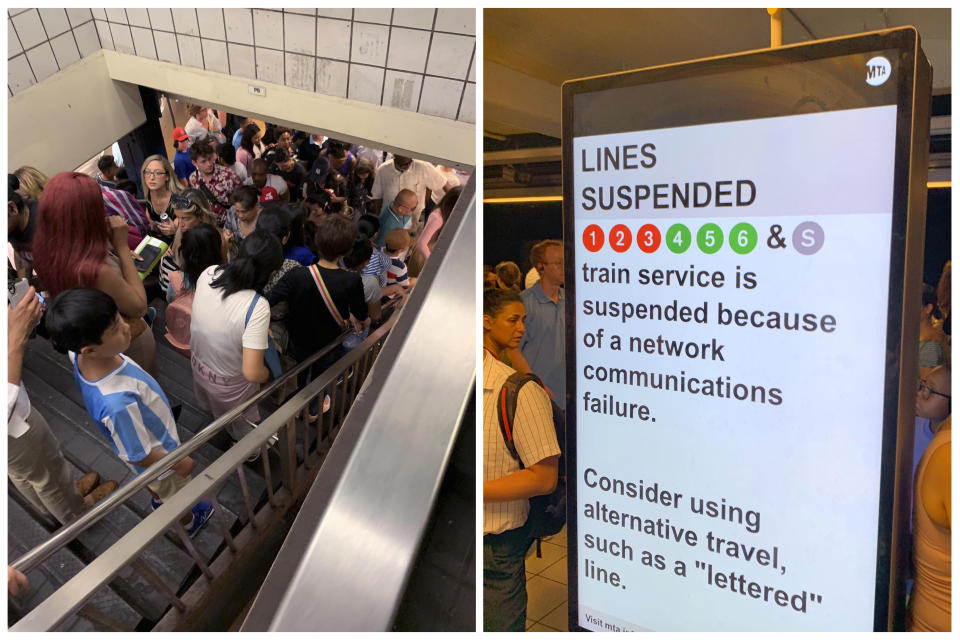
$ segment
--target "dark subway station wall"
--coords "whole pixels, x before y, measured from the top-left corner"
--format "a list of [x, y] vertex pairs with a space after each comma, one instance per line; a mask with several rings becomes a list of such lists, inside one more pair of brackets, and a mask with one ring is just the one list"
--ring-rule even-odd
[[530, 267], [528, 256], [530, 247], [538, 241], [546, 239], [563, 239], [562, 202], [549, 202], [545, 203], [501, 204], [483, 204], [483, 264], [495, 265], [499, 262], [509, 260], [517, 263], [524, 275]]

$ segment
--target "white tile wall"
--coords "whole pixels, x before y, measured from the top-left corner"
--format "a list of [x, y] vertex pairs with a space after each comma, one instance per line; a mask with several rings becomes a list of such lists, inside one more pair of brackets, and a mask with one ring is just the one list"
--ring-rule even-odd
[[434, 17], [436, 10], [428, 8], [395, 9], [393, 17], [393, 25], [428, 30], [432, 29]]
[[128, 25], [114, 23], [110, 23], [110, 29], [115, 49], [118, 52], [133, 55], [137, 55], [133, 43], [131, 31]]
[[79, 49], [80, 55], [82, 57], [92, 54], [101, 48], [100, 40], [93, 20], [92, 19], [86, 23], [78, 26], [73, 29], [73, 34]]
[[347, 80], [349, 67], [348, 63], [320, 58], [317, 58], [317, 65], [316, 91], [323, 94], [343, 98], [347, 98]]
[[196, 9], [192, 8], [174, 8], [172, 11], [174, 26], [177, 36], [182, 35], [199, 36], [200, 34]]
[[240, 44], [228, 43], [228, 55], [231, 75], [252, 79], [256, 79], [256, 71], [254, 55], [254, 47]]
[[[129, 8], [126, 11], [127, 18], [131, 27], [140, 27], [149, 29], [151, 26], [149, 15], [146, 9], [142, 8], [133, 9]], [[136, 34], [134, 38], [136, 44]]]
[[124, 9], [44, 8], [11, 9], [8, 18], [8, 92], [12, 95], [101, 48], [288, 86], [308, 91], [470, 122], [475, 121], [476, 77], [476, 11], [472, 9], [399, 8], [313, 9], [153, 7]]
[[176, 35], [170, 32], [154, 31], [154, 38], [157, 51], [157, 55], [159, 60], [176, 64], [180, 64], [180, 59]]
[[381, 103], [384, 75], [384, 68], [351, 64], [347, 97], [352, 100], [357, 100], [377, 104]]
[[76, 42], [72, 33], [67, 32], [51, 40], [52, 48], [59, 68], [63, 68], [80, 60], [80, 54]]
[[197, 9], [197, 14], [201, 36], [205, 38], [215, 39], [222, 42], [226, 40], [224, 24], [224, 15], [222, 9], [217, 8], [215, 9]]
[[151, 8], [148, 11], [148, 15], [153, 29], [174, 32], [174, 27], [171, 9], [161, 8], [157, 9]]
[[387, 25], [391, 24], [392, 9], [367, 9], [359, 8], [354, 10], [353, 20], [360, 22], [369, 22], [383, 24]]
[[461, 121], [472, 123], [476, 123], [476, 84], [472, 83], [468, 83], [463, 95], [461, 102], [460, 111], [457, 119]]
[[253, 14], [254, 35], [256, 47], [266, 47], [279, 50], [283, 50], [283, 16], [280, 12], [266, 10], [254, 9]]
[[80, 9], [69, 8], [66, 10], [72, 27], [76, 28], [92, 19], [92, 14], [90, 9], [78, 8]]
[[351, 61], [374, 66], [385, 66], [390, 28], [382, 25], [359, 23], [355, 22], [353, 26], [352, 43], [351, 50], [352, 54]]
[[426, 65], [427, 55], [430, 48], [430, 31], [394, 27], [391, 31], [390, 38], [390, 48], [387, 67], [394, 69], [423, 73]]
[[205, 68], [209, 70], [227, 74], [229, 73], [229, 67], [226, 43], [224, 41], [202, 38], [202, 49]]
[[306, 54], [313, 56], [316, 52], [316, 20], [312, 17], [295, 14], [284, 14], [284, 51]]
[[62, 34], [70, 29], [70, 25], [65, 10], [61, 8], [41, 8], [39, 12], [47, 37], [52, 38]]
[[27, 50], [47, 40], [39, 14], [34, 8], [11, 18], [17, 32], [22, 46]]
[[133, 38], [136, 55], [153, 59], [157, 59], [156, 50], [152, 31], [141, 27], [131, 26], [130, 28]]
[[40, 82], [59, 70], [58, 66], [51, 47], [49, 43], [46, 42], [26, 52], [27, 58], [38, 82]]
[[476, 15], [473, 9], [462, 9], [440, 8], [437, 13], [435, 30], [444, 32], [448, 32], [471, 35], [475, 35]]
[[284, 55], [282, 51], [263, 48], [258, 46], [255, 51], [256, 59], [257, 79], [278, 84], [284, 84]]
[[420, 74], [389, 70], [385, 74], [383, 105], [395, 108], [411, 111], [417, 111], [421, 90], [423, 76]]
[[315, 57], [290, 53], [285, 53], [285, 80], [284, 84], [289, 87], [309, 91], [314, 91], [315, 79]]
[[203, 68], [203, 60], [201, 42], [199, 37], [178, 34], [176, 37], [177, 44], [180, 56], [181, 64], [199, 68]]
[[105, 21], [99, 20], [95, 20], [96, 30], [103, 49], [114, 50], [113, 39], [110, 30], [110, 25]]
[[8, 59], [23, 51], [23, 49], [20, 43], [12, 20], [8, 20]]
[[419, 112], [424, 114], [438, 116], [446, 118], [455, 119], [458, 111], [463, 90], [462, 84], [450, 79], [427, 76], [424, 82]]
[[8, 83], [10, 91], [15, 94], [36, 83], [35, 78], [27, 60], [27, 56], [22, 54], [13, 58], [8, 61]]
[[432, 41], [427, 68], [427, 74], [451, 78], [464, 79], [467, 75], [474, 46], [474, 39], [469, 37], [442, 33], [435, 33]]
[[317, 56], [326, 58], [344, 60], [350, 60], [351, 23], [347, 21], [322, 18], [317, 18]]
[[107, 20], [111, 22], [122, 24], [127, 24], [127, 18], [124, 9], [110, 8], [105, 9], [106, 15]]

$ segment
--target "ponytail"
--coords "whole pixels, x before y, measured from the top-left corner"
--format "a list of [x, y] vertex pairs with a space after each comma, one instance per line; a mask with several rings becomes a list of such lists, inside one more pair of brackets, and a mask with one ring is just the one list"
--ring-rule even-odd
[[261, 229], [257, 229], [245, 238], [240, 247], [238, 256], [217, 271], [218, 274], [211, 283], [211, 287], [221, 289], [223, 298], [243, 290], [253, 290], [261, 294], [271, 275], [283, 264], [283, 250], [279, 240], [273, 234]]

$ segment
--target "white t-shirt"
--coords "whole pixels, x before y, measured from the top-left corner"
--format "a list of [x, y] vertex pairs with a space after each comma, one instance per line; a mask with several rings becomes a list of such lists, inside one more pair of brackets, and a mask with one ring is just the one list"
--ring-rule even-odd
[[373, 199], [382, 199], [384, 206], [388, 205], [402, 189], [408, 189], [415, 192], [418, 198], [418, 203], [412, 219], [417, 221], [425, 205], [426, 189], [441, 193], [446, 182], [446, 178], [432, 165], [424, 161], [414, 159], [406, 171], [400, 172], [394, 168], [393, 160], [384, 163], [377, 171], [371, 195]]
[[[272, 187], [277, 190], [277, 194], [281, 196], [288, 191], [287, 184], [283, 178], [274, 174], [267, 174], [266, 178], [265, 187]], [[249, 177], [244, 180], [244, 185], [253, 185], [253, 181], [252, 177]]]
[[270, 319], [270, 305], [261, 295], [248, 322], [244, 327], [247, 312], [255, 295], [253, 290], [243, 290], [222, 298], [223, 289], [215, 289], [210, 286], [218, 267], [214, 264], [199, 276], [192, 308], [190, 349], [210, 369], [226, 377], [242, 376], [242, 348], [265, 350], [268, 345], [268, 331]]

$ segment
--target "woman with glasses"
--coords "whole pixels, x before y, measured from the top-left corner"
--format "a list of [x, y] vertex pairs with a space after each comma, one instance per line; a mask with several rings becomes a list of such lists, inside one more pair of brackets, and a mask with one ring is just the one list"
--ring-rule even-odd
[[182, 193], [183, 187], [177, 178], [174, 170], [167, 158], [161, 155], [152, 155], [145, 160], [141, 168], [141, 181], [146, 199], [139, 201], [147, 213], [151, 222], [153, 234], [169, 245], [173, 241], [176, 228], [175, 223], [175, 215], [172, 199], [173, 195]]
[[175, 228], [171, 245], [161, 261], [159, 272], [159, 281], [166, 294], [167, 302], [173, 301], [177, 293], [175, 287], [170, 286], [170, 273], [181, 269], [183, 262], [181, 254], [182, 235], [188, 230], [200, 224], [207, 224], [216, 227], [216, 217], [210, 210], [208, 201], [202, 192], [196, 189], [186, 189], [180, 193], [171, 195], [170, 205], [173, 209]]
[[915, 581], [908, 612], [907, 631], [951, 631], [951, 426], [951, 374], [949, 365], [941, 365], [920, 378], [916, 406], [916, 416], [930, 419], [935, 426], [935, 434], [923, 453], [916, 471], [913, 495], [913, 552]]

